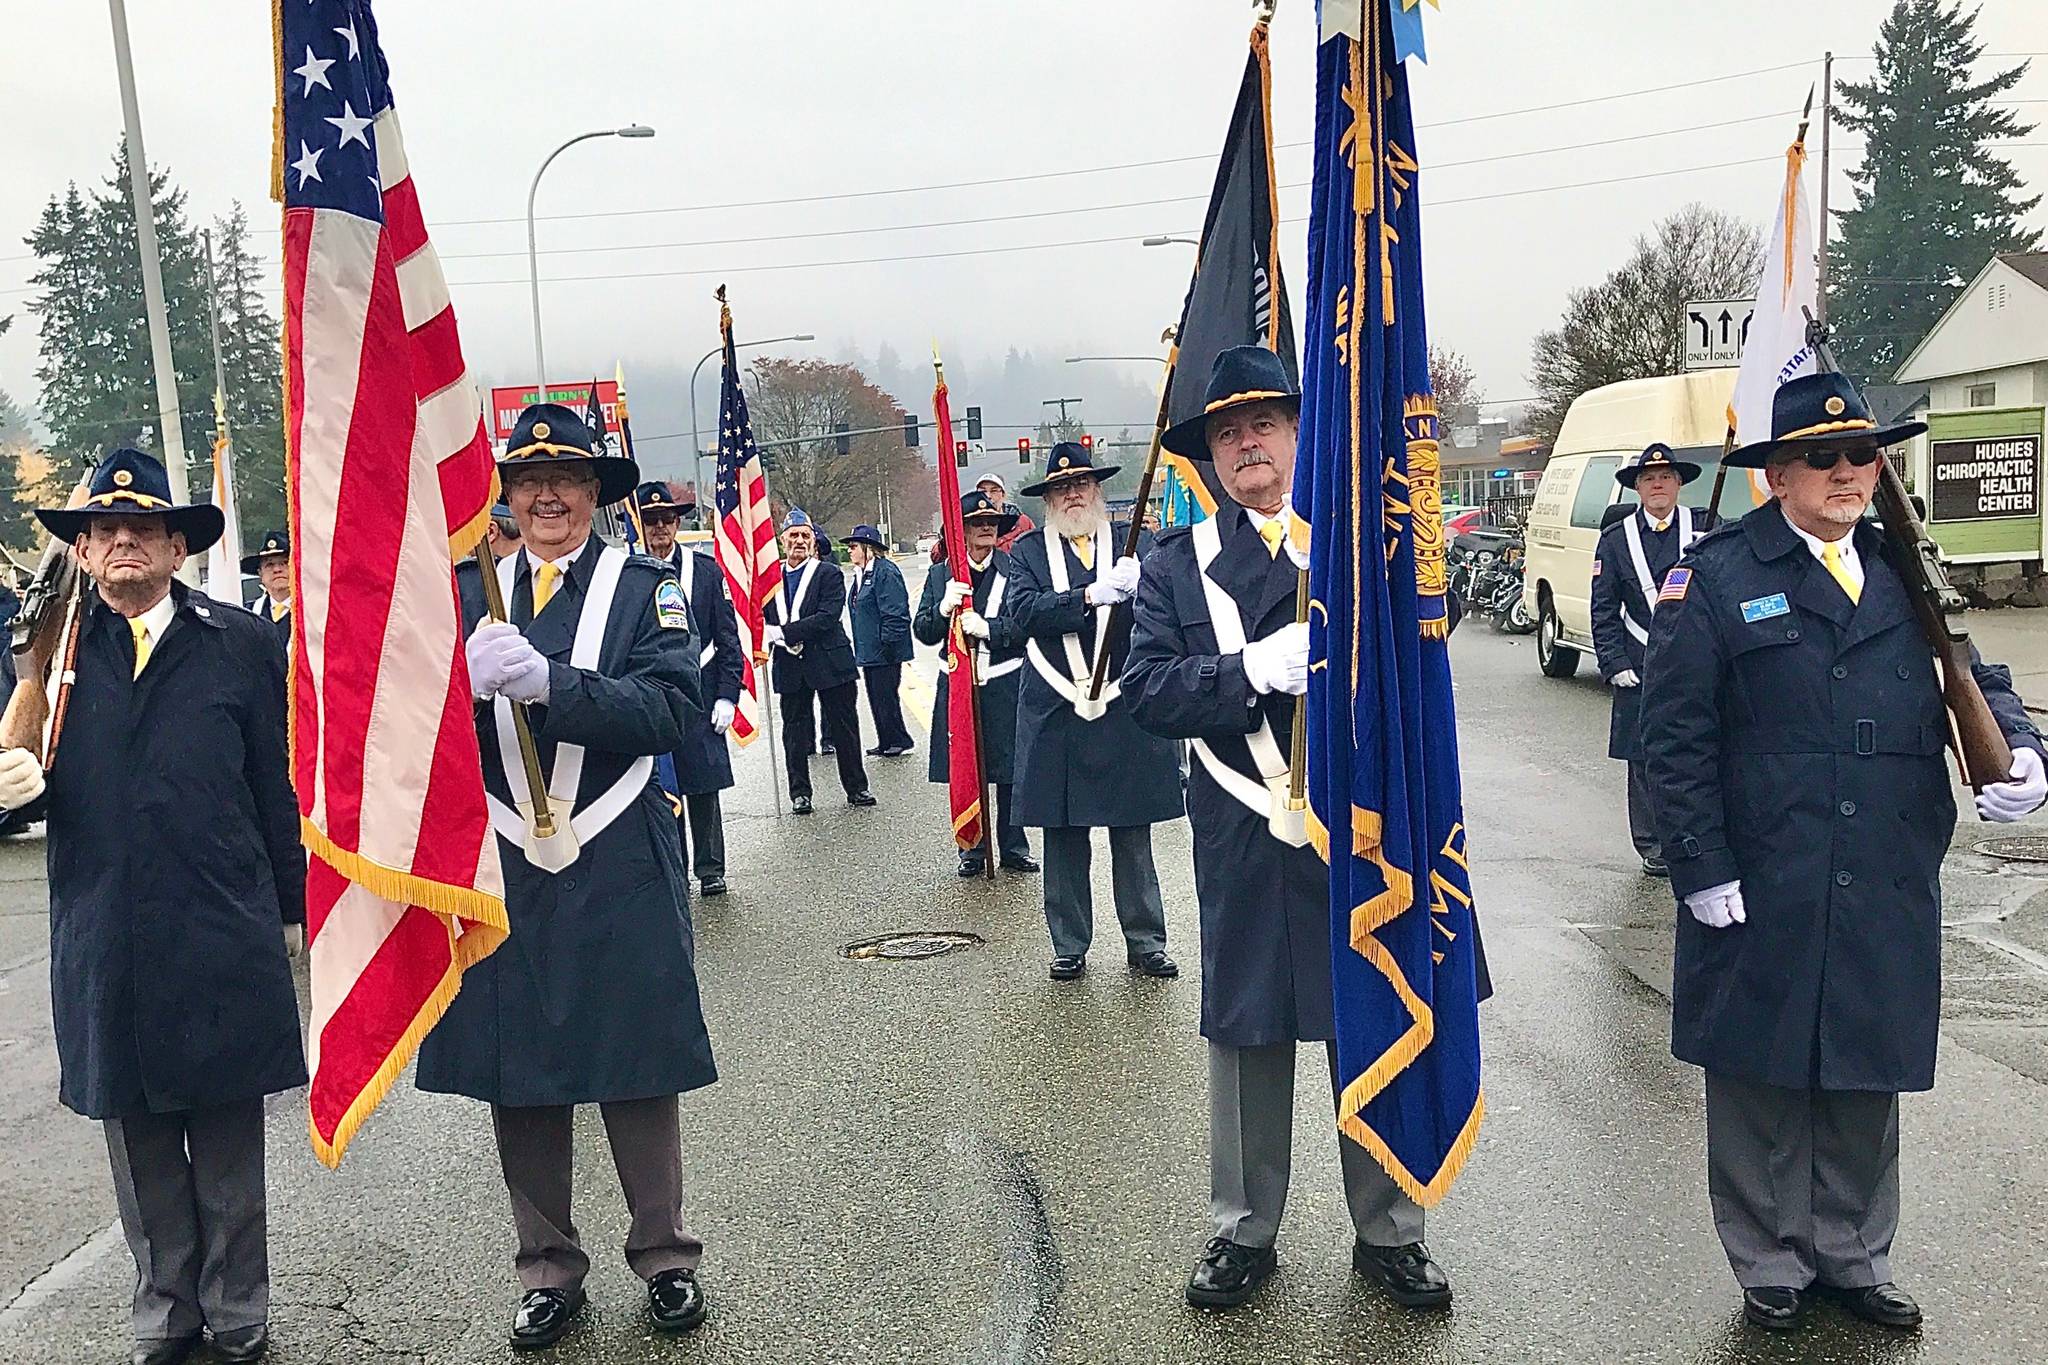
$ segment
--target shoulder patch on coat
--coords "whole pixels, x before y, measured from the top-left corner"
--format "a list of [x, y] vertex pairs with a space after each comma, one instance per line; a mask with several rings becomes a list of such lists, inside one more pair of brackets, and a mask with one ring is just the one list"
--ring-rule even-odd
[[687, 630], [689, 626], [687, 601], [678, 582], [671, 578], [664, 578], [656, 584], [654, 599], [659, 623], [662, 628]]
[[1690, 585], [1693, 569], [1681, 565], [1672, 569], [1666, 577], [1657, 598], [1659, 602], [1684, 600]]

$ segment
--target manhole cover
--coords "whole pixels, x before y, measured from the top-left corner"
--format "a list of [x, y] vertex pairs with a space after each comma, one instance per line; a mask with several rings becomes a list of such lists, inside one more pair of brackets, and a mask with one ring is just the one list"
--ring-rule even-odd
[[979, 945], [984, 941], [980, 936], [962, 931], [919, 931], [888, 934], [847, 944], [841, 950], [844, 957], [853, 960], [885, 959], [890, 960], [910, 960], [936, 957], [963, 948]]
[[2032, 835], [2020, 835], [1994, 838], [1982, 841], [1975, 846], [1975, 851], [2005, 860], [2033, 862], [2048, 862], [2048, 836]]

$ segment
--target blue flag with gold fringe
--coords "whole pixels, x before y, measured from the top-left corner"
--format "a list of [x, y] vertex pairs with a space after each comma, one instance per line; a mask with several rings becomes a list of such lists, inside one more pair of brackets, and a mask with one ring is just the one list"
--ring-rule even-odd
[[1318, 60], [1314, 182], [1309, 234], [1310, 296], [1294, 506], [1313, 526], [1310, 571], [1312, 669], [1307, 699], [1310, 834], [1329, 862], [1341, 1130], [1369, 1150], [1401, 1188], [1425, 1208], [1441, 1201], [1475, 1144], [1483, 1116], [1477, 1003], [1489, 989], [1469, 879], [1449, 664], [1437, 419], [1428, 371], [1420, 245], [1419, 174], [1405, 72], [1395, 54], [1393, 0], [1323, 0]]

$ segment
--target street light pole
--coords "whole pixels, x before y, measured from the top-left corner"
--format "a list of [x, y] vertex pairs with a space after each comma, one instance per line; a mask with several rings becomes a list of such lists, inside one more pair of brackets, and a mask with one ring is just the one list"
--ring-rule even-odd
[[1122, 362], [1155, 363], [1166, 365], [1170, 363], [1166, 357], [1158, 356], [1123, 355], [1088, 355], [1067, 357], [1064, 362], [1070, 364], [1092, 362]]
[[[543, 160], [530, 186], [526, 217], [528, 234], [531, 303], [538, 401], [547, 402], [547, 375], [545, 367], [537, 260], [535, 201], [542, 176], [555, 159], [564, 151], [580, 142], [600, 137], [651, 138], [656, 130], [643, 125], [633, 124], [620, 128], [590, 131], [571, 138], [557, 147]], [[113, 0], [118, 9], [120, 0]]]
[[[718, 347], [706, 352], [693, 369], [690, 384], [690, 396], [692, 423], [692, 475], [701, 501], [702, 496], [701, 457], [702, 451], [697, 402], [697, 383], [703, 366], [709, 359], [722, 353], [723, 347]], [[766, 339], [735, 343], [735, 350], [789, 342], [809, 342], [815, 340], [815, 335], [806, 333]]]
[[1196, 239], [1174, 235], [1153, 235], [1142, 239], [1141, 245], [1148, 247], [1156, 247], [1177, 244], [1192, 246], [1199, 249], [1201, 243]]
[[[154, 225], [147, 159], [144, 150], [124, 0], [109, 0], [115, 56], [123, 111], [130, 187], [136, 216], [136, 237], [142, 271], [144, 298], [158, 405], [158, 422], [166, 470], [174, 503], [189, 503], [187, 463], [175, 369], [170, 344], [158, 241]], [[196, 560], [187, 573], [196, 582]]]

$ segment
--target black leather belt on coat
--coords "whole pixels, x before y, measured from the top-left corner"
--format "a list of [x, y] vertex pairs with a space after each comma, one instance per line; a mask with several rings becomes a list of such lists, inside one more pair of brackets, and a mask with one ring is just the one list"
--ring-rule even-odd
[[1817, 735], [1811, 727], [1772, 726], [1750, 727], [1723, 736], [1725, 752], [1749, 754], [1831, 754], [1849, 756], [1928, 756], [1940, 754], [1949, 741], [1946, 728], [1922, 724], [1904, 725], [1865, 718], [1855, 720], [1838, 736]]

